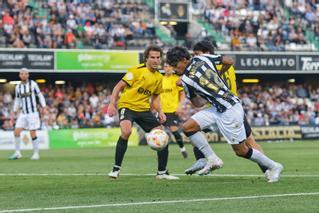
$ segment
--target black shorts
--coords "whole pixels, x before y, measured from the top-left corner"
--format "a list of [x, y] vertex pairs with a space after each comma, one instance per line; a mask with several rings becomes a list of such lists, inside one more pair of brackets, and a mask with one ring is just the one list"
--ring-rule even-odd
[[247, 138], [251, 135], [252, 131], [251, 127], [247, 120], [246, 116], [244, 116], [244, 125], [246, 133], [246, 136]]
[[175, 113], [165, 113], [166, 117], [166, 120], [164, 124], [163, 122], [163, 125], [168, 127], [173, 126], [178, 126], [180, 122], [180, 120], [177, 114]]
[[119, 109], [119, 119], [120, 121], [127, 120], [131, 121], [132, 123], [134, 122], [138, 124], [145, 132], [148, 132], [152, 130], [152, 129], [161, 125], [159, 121], [157, 119], [152, 113], [151, 111], [146, 111], [140, 112], [131, 110], [127, 108], [123, 108]]

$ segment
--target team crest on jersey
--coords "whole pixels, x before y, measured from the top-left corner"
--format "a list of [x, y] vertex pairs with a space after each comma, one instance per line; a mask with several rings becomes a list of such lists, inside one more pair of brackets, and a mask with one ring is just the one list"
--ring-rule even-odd
[[126, 79], [128, 80], [132, 80], [134, 76], [133, 77], [133, 73], [129, 72], [126, 74]]

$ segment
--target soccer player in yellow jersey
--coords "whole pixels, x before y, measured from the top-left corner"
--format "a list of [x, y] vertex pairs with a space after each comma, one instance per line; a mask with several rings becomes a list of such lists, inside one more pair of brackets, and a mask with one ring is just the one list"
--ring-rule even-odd
[[178, 131], [179, 127], [178, 126], [180, 122], [179, 119], [178, 114], [182, 112], [182, 108], [185, 97], [185, 94], [182, 87], [177, 85], [176, 83], [179, 79], [179, 76], [175, 75], [172, 67], [165, 63], [164, 68], [165, 73], [163, 77], [163, 83], [162, 81], [163, 90], [160, 95], [160, 99], [163, 111], [166, 116], [166, 121], [163, 125], [169, 128], [175, 138], [177, 144], [179, 145], [181, 153], [184, 158], [187, 158], [188, 155], [185, 147], [184, 146], [183, 140], [181, 135]]
[[[222, 78], [227, 85], [231, 92], [237, 96], [238, 96], [237, 89], [235, 70], [233, 66], [232, 66], [226, 71], [222, 71], [222, 65], [216, 65], [217, 70], [220, 71], [221, 78]], [[206, 161], [205, 157], [201, 151], [196, 147], [194, 145], [193, 149], [196, 160], [197, 160], [195, 164], [191, 167], [185, 170], [185, 173], [190, 175], [201, 169], [206, 165]], [[209, 54], [214, 54], [214, 48], [211, 42], [206, 40], [204, 40], [195, 44], [193, 50], [194, 55]], [[250, 126], [245, 116], [244, 118], [244, 122], [246, 131], [247, 139], [245, 142], [250, 148], [253, 148], [263, 152], [261, 146], [257, 144], [252, 133], [251, 127]], [[263, 165], [259, 165], [259, 166], [264, 173], [267, 171], [267, 168], [262, 166]]]
[[[163, 53], [161, 48], [154, 46], [149, 46], [144, 53], [144, 57], [145, 63], [137, 67], [128, 70], [124, 77], [123, 77], [113, 89], [110, 103], [108, 109], [109, 116], [115, 116], [118, 109], [121, 130], [121, 134], [117, 142], [115, 156], [115, 163], [111, 172], [108, 174], [110, 178], [118, 179], [122, 163], [127, 147], [128, 140], [131, 134], [133, 122], [137, 123], [146, 132], [148, 132], [155, 128], [162, 128], [161, 123], [165, 122], [166, 117], [161, 108], [159, 95], [162, 91], [162, 82], [163, 76], [158, 70], [161, 63]], [[168, 146], [164, 149], [157, 152], [158, 160], [158, 171], [156, 177], [158, 179], [162, 179], [175, 180], [180, 178], [171, 175], [170, 176], [166, 167], [168, 159]], [[157, 111], [159, 116], [160, 121], [150, 112], [151, 104], [153, 109]]]

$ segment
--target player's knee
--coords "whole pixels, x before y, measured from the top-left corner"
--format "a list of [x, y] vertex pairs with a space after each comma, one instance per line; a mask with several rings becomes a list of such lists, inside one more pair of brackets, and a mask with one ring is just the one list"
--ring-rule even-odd
[[122, 129], [122, 136], [121, 134], [122, 138], [128, 139], [132, 132], [132, 130], [130, 129]]
[[188, 132], [192, 132], [192, 126], [190, 125], [186, 122], [186, 124], [185, 122], [182, 126], [182, 129], [184, 133]]
[[242, 150], [235, 150], [235, 154], [239, 157], [245, 157], [247, 153], [248, 152], [246, 152]]
[[178, 129], [178, 127], [176, 126], [170, 126], [170, 131], [172, 132], [176, 132]]
[[233, 145], [233, 149], [235, 153], [238, 157], [242, 157], [246, 158], [247, 154], [249, 151], [250, 150], [248, 146], [243, 142], [242, 143], [237, 145]]
[[192, 119], [187, 120], [184, 124], [183, 122], [182, 128], [184, 132], [196, 132], [200, 130], [200, 128], [198, 124]]
[[21, 133], [22, 132], [18, 130], [14, 130], [14, 136], [16, 137], [20, 137]]

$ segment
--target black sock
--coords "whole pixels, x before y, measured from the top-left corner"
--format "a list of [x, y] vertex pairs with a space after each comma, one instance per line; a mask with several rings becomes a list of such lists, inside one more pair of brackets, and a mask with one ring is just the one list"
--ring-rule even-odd
[[168, 150], [168, 146], [166, 146], [163, 150], [159, 151], [157, 151], [158, 161], [158, 171], [165, 171], [166, 169], [167, 164], [168, 160], [168, 156], [169, 152]]
[[253, 149], [251, 148], [249, 148], [245, 156], [242, 157], [245, 157], [243, 158], [250, 159], [253, 153]]
[[264, 174], [268, 169], [268, 168], [259, 164], [258, 165]]
[[194, 145], [193, 150], [196, 160], [198, 160], [202, 158], [205, 158], [204, 154], [195, 146]]
[[176, 141], [180, 148], [183, 148], [184, 146], [183, 140], [181, 134], [177, 131], [171, 133], [174, 135]]
[[[245, 158], [250, 159], [252, 155], [253, 151], [252, 147], [251, 149], [250, 147], [247, 153], [245, 157], [244, 155]], [[258, 164], [258, 165], [262, 171], [264, 174], [268, 168], [262, 165]]]
[[119, 170], [119, 169], [121, 166], [125, 153], [127, 149], [127, 144], [128, 140], [126, 139], [121, 138], [123, 137], [119, 137], [116, 147], [115, 160], [115, 167], [114, 165], [113, 170], [116, 169], [114, 170]]

